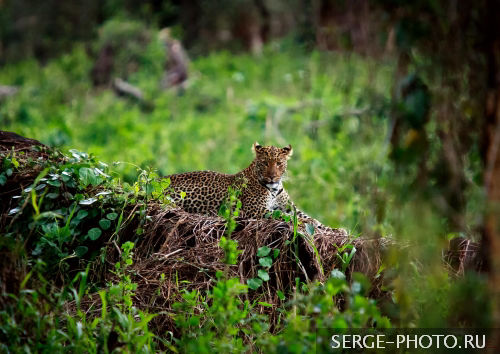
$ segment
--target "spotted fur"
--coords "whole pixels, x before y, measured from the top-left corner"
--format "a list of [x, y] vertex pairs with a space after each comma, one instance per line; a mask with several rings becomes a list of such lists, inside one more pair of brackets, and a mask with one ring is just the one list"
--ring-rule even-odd
[[[263, 218], [269, 212], [280, 210], [286, 213], [290, 213], [296, 208], [283, 187], [282, 180], [287, 168], [287, 161], [292, 155], [293, 151], [291, 145], [281, 148], [270, 146], [265, 147], [255, 143], [252, 147], [256, 157], [249, 166], [238, 173], [232, 175], [209, 171], [199, 171], [170, 175], [172, 192], [171, 197], [176, 205], [189, 212], [210, 215], [217, 215], [220, 206], [226, 199], [230, 185], [242, 191], [240, 198], [242, 203], [241, 218]], [[319, 222], [297, 209], [297, 215], [302, 222], [312, 223], [316, 227], [325, 227]], [[185, 193], [185, 197], [181, 199], [181, 192]]]

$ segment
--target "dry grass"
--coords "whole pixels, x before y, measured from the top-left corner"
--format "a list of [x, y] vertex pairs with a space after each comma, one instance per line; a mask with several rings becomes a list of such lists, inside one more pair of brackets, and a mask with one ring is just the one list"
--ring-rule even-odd
[[[238, 277], [243, 284], [249, 279], [257, 276], [258, 263], [257, 250], [263, 245], [280, 251], [269, 271], [270, 279], [257, 291], [249, 290], [248, 299], [267, 302], [275, 307], [280, 305], [277, 290], [287, 293], [295, 287], [295, 279], [324, 281], [333, 269], [340, 266], [337, 247], [341, 247], [349, 242], [355, 246], [357, 251], [347, 270], [348, 276], [354, 272], [362, 272], [371, 280], [377, 297], [382, 296], [380, 288], [381, 277], [375, 279], [383, 258], [383, 250], [391, 243], [386, 239], [368, 240], [359, 238], [353, 240], [341, 229], [334, 229], [328, 232], [314, 234], [313, 238], [304, 236], [305, 232], [296, 237], [297, 247], [293, 244], [294, 234], [292, 224], [270, 219], [246, 219], [238, 220], [238, 226], [230, 237], [238, 242], [241, 252], [237, 266], [227, 266], [222, 261], [224, 257], [223, 251], [219, 246], [220, 237], [225, 233], [225, 222], [222, 218], [193, 214], [177, 209], [166, 208], [161, 205], [151, 205], [147, 213], [153, 218], [146, 226], [146, 231], [136, 244], [134, 265], [131, 270], [135, 277], [134, 281], [138, 283], [135, 300], [137, 306], [151, 313], [170, 313], [172, 304], [176, 301], [180, 301], [183, 290], [209, 290], [216, 280], [215, 274], [219, 270], [226, 270], [229, 277]], [[155, 318], [156, 325], [164, 330], [174, 330], [169, 315]], [[273, 308], [262, 307], [261, 311], [273, 315]]]

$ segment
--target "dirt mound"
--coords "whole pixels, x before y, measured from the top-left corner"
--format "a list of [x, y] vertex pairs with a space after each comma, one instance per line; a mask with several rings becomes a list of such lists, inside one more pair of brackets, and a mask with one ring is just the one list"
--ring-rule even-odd
[[[238, 220], [238, 226], [230, 237], [238, 242], [238, 248], [242, 250], [237, 265], [227, 267], [222, 261], [224, 257], [223, 251], [219, 246], [220, 237], [225, 234], [226, 224], [222, 218], [192, 214], [176, 209], [164, 209], [157, 205], [150, 208], [148, 212], [152, 219], [136, 250], [136, 262], [133, 267], [133, 272], [137, 275], [138, 289], [136, 293], [137, 304], [143, 308], [147, 308], [152, 312], [171, 311], [171, 303], [181, 300], [181, 290], [207, 290], [214, 284], [216, 271], [227, 269], [229, 277], [237, 277], [244, 283], [257, 276], [259, 261], [257, 254], [259, 248], [265, 246], [280, 252], [267, 272], [271, 278], [256, 291], [250, 290], [248, 296], [250, 300], [264, 301], [275, 306], [279, 305], [278, 290], [287, 293], [295, 286], [297, 277], [302, 281], [315, 280], [323, 281], [328, 277], [331, 271], [339, 266], [338, 249], [348, 243], [349, 239], [343, 230], [315, 234], [313, 238], [303, 234], [294, 237], [293, 225], [277, 220], [262, 219], [256, 220], [248, 219]], [[388, 242], [380, 239], [375, 240], [358, 239], [349, 241], [357, 248], [355, 254], [348, 268], [348, 275], [354, 272], [364, 273], [372, 281], [378, 298], [381, 294], [375, 276], [381, 264], [381, 251]], [[169, 322], [168, 315], [162, 321]], [[172, 326], [166, 325], [171, 331]]]

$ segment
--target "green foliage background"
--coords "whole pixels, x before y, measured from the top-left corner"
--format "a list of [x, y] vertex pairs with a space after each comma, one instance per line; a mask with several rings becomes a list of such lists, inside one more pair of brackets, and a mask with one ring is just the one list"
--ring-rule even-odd
[[[329, 54], [296, 49], [285, 42], [270, 46], [260, 58], [247, 55], [235, 55], [223, 52], [192, 60], [189, 87], [183, 92], [159, 90], [159, 81], [163, 71], [164, 50], [159, 42], [153, 41], [140, 58], [140, 69], [129, 77], [130, 82], [143, 90], [155, 109], [146, 110], [136, 103], [116, 96], [110, 89], [93, 89], [89, 77], [92, 61], [81, 47], [43, 66], [31, 60], [5, 67], [0, 72], [0, 82], [21, 86], [20, 93], [0, 106], [1, 124], [4, 129], [37, 139], [49, 145], [91, 152], [105, 162], [119, 161], [157, 168], [162, 175], [194, 170], [209, 169], [233, 174], [248, 165], [253, 158], [251, 147], [252, 143], [285, 145], [289, 143], [294, 147], [294, 156], [290, 163], [287, 186], [299, 206], [330, 225], [346, 227], [357, 232], [371, 229], [378, 223], [366, 211], [374, 201], [369, 194], [379, 186], [384, 188], [391, 171], [387, 162], [387, 111], [382, 110], [389, 100], [391, 65], [371, 62], [353, 55]], [[121, 164], [114, 170], [130, 182], [135, 177], [135, 167]]]

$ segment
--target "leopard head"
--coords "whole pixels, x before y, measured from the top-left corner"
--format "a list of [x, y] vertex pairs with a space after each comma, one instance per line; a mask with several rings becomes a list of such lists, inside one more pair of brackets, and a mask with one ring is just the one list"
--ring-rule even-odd
[[293, 151], [291, 145], [281, 148], [273, 146], [262, 146], [255, 141], [252, 148], [255, 153], [255, 170], [259, 183], [271, 191], [275, 191], [279, 188], [281, 180], [287, 168], [287, 161], [292, 155]]

